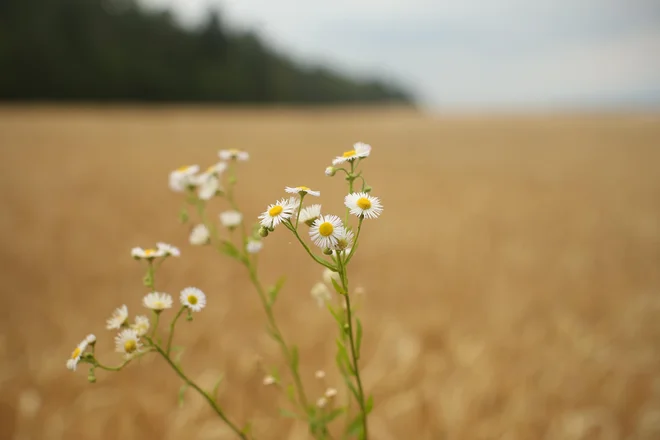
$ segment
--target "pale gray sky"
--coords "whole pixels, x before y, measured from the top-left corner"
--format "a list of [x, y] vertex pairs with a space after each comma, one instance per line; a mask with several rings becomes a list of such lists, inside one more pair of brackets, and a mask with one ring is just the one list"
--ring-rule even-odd
[[203, 20], [208, 9], [217, 5], [231, 27], [256, 30], [268, 44], [301, 61], [323, 63], [354, 75], [374, 75], [395, 80], [412, 90], [423, 104], [436, 109], [465, 110], [570, 108], [600, 106], [660, 106], [660, 0], [323, 0], [141, 0], [146, 6], [158, 8], [171, 7], [184, 24], [193, 25]]

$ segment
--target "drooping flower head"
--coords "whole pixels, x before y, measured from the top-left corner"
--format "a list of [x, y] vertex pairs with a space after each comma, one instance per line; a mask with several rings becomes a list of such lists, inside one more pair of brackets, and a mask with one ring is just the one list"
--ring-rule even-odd
[[316, 219], [318, 219], [321, 214], [321, 204], [315, 204], [306, 207], [302, 209], [300, 214], [299, 221], [300, 221], [310, 226], [313, 224]]
[[312, 240], [317, 246], [323, 249], [333, 249], [336, 244], [338, 239], [344, 234], [344, 227], [340, 218], [335, 215], [322, 215], [317, 219], [316, 219], [310, 228], [309, 233]]
[[223, 150], [220, 150], [218, 154], [221, 160], [231, 160], [246, 161], [249, 159], [249, 155], [247, 152], [236, 149], [227, 149]]
[[78, 364], [82, 355], [85, 351], [89, 343], [88, 338], [86, 338], [79, 343], [73, 351], [70, 357], [67, 361], [67, 368], [73, 371], [75, 371]]
[[107, 321], [106, 327], [108, 330], [117, 329], [121, 328], [126, 322], [128, 318], [128, 310], [126, 305], [122, 305], [122, 306], [116, 309], [115, 310]]
[[320, 196], [320, 191], [311, 190], [311, 189], [305, 186], [300, 186], [296, 187], [285, 187], [285, 191], [288, 193], [293, 194], [297, 194], [301, 196], [308, 194], [315, 196]]
[[345, 200], [344, 202], [345, 206], [349, 208], [351, 214], [360, 217], [371, 219], [377, 218], [382, 213], [383, 207], [378, 197], [371, 196], [370, 194], [361, 192], [363, 193], [352, 193], [345, 196]]
[[187, 189], [194, 187], [196, 185], [195, 176], [199, 170], [199, 165], [186, 165], [188, 166], [183, 166], [171, 172], [169, 176], [169, 185], [170, 189], [176, 192], [183, 192]]
[[333, 250], [337, 251], [341, 251], [348, 252], [352, 246], [354, 242], [354, 233], [350, 229], [345, 229], [340, 233], [338, 234], [337, 241], [333, 249]]
[[166, 243], [160, 242], [158, 243], [157, 244], [157, 250], [161, 252], [166, 256], [170, 256], [179, 257], [180, 255], [180, 250], [176, 247]]
[[121, 331], [115, 338], [116, 351], [123, 354], [128, 359], [137, 354], [142, 346], [141, 342], [140, 342], [138, 333], [135, 329], [127, 328]]
[[364, 158], [369, 156], [371, 151], [371, 146], [364, 143], [359, 142], [353, 145], [353, 149], [345, 152], [342, 155], [335, 158], [332, 163], [335, 167], [339, 165], [346, 162], [350, 162], [359, 158]]
[[268, 228], [276, 228], [281, 222], [290, 218], [297, 207], [292, 204], [290, 199], [283, 199], [273, 204], [269, 205], [266, 211], [259, 216], [260, 222], [261, 225]]
[[199, 312], [205, 307], [206, 303], [206, 297], [204, 293], [199, 289], [194, 287], [187, 287], [181, 291], [180, 296], [180, 300], [182, 305], [190, 309], [195, 312]]

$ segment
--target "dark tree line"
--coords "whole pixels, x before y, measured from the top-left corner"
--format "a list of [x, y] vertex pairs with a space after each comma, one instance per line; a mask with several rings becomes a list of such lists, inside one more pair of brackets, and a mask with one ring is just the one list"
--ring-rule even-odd
[[169, 12], [148, 12], [135, 5], [132, 0], [0, 0], [0, 100], [193, 101], [263, 103], [274, 102], [297, 103], [369, 102], [380, 101], [411, 102], [410, 96], [400, 88], [378, 81], [357, 81], [322, 67], [309, 67], [298, 64], [267, 47], [254, 33], [232, 32], [223, 25], [217, 14], [212, 14], [206, 24], [195, 30], [188, 30], [178, 26]]

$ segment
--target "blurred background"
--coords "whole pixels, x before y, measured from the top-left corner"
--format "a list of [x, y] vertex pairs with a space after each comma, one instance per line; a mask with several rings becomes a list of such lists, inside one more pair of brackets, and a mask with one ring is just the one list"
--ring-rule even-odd
[[[376, 397], [370, 427], [373, 440], [422, 439], [659, 439], [660, 431], [660, 4], [653, 0], [464, 1], [459, 4], [426, 0], [309, 2], [249, 0], [5, 0], [0, 2], [0, 201], [0, 264], [3, 283], [0, 312], [0, 439], [233, 439], [196, 394], [188, 393], [182, 408], [177, 402], [180, 380], [160, 360], [147, 358], [116, 374], [97, 372], [98, 383], [87, 384], [85, 367], [73, 374], [64, 366], [74, 346], [89, 332], [97, 334], [99, 356], [111, 364], [120, 361], [104, 323], [114, 308], [126, 303], [132, 316], [141, 313], [143, 267], [130, 258], [130, 248], [165, 241], [181, 247], [182, 257], [164, 263], [156, 288], [174, 295], [190, 284], [207, 292], [208, 308], [178, 330], [176, 344], [188, 347], [181, 360], [187, 373], [208, 388], [224, 373], [219, 400], [239, 424], [251, 419], [258, 439], [306, 439], [305, 426], [277, 416], [285, 401], [275, 388], [263, 387], [264, 366], [283, 366], [277, 348], [266, 336], [263, 312], [241, 266], [187, 242], [193, 224], [177, 220], [183, 199], [167, 188], [167, 173], [184, 164], [212, 165], [220, 148], [240, 148], [252, 156], [239, 167], [238, 197], [248, 223], [291, 186], [305, 185], [321, 190], [324, 210], [340, 212], [346, 182], [323, 174], [333, 158], [361, 140], [374, 146], [363, 173], [386, 208], [381, 218], [367, 223], [350, 273], [365, 328], [363, 365], [365, 388]], [[333, 385], [347, 398], [334, 367], [334, 322], [309, 294], [322, 272], [281, 229], [266, 239], [259, 266], [266, 285], [288, 275], [275, 312], [288, 339], [300, 346], [302, 378], [314, 398]], [[229, 208], [217, 199], [210, 208], [213, 215]], [[314, 378], [317, 369], [327, 370], [325, 383]]]

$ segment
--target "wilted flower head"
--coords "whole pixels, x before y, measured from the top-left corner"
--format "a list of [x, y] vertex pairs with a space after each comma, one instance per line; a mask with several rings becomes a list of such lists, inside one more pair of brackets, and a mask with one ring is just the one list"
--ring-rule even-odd
[[169, 176], [169, 185], [172, 190], [176, 192], [183, 192], [187, 189], [195, 186], [195, 176], [199, 170], [199, 165], [190, 165], [188, 166], [183, 166], [171, 172]]
[[210, 238], [210, 234], [207, 227], [203, 223], [195, 226], [192, 230], [190, 235], [189, 240], [192, 245], [203, 245], [208, 243]]
[[332, 162], [334, 166], [336, 166], [345, 162], [349, 162], [355, 160], [359, 158], [363, 158], [368, 157], [371, 151], [371, 146], [364, 143], [358, 142], [353, 145], [353, 149], [345, 152], [340, 156], [336, 157]]
[[321, 214], [321, 204], [314, 204], [309, 206], [302, 209], [300, 213], [299, 221], [303, 222], [309, 226], [313, 226], [312, 225], [316, 219], [318, 219]]
[[339, 233], [337, 237], [337, 241], [333, 249], [339, 251], [349, 252], [351, 247], [354, 242], [354, 235], [352, 231], [353, 230], [345, 229], [340, 233]]
[[106, 327], [108, 330], [117, 329], [121, 327], [125, 324], [128, 318], [128, 310], [126, 305], [122, 305], [122, 306], [116, 309], [111, 316], [107, 321]]
[[220, 150], [218, 154], [221, 160], [231, 160], [246, 161], [249, 159], [249, 155], [247, 152], [235, 149], [227, 149], [223, 150]]

